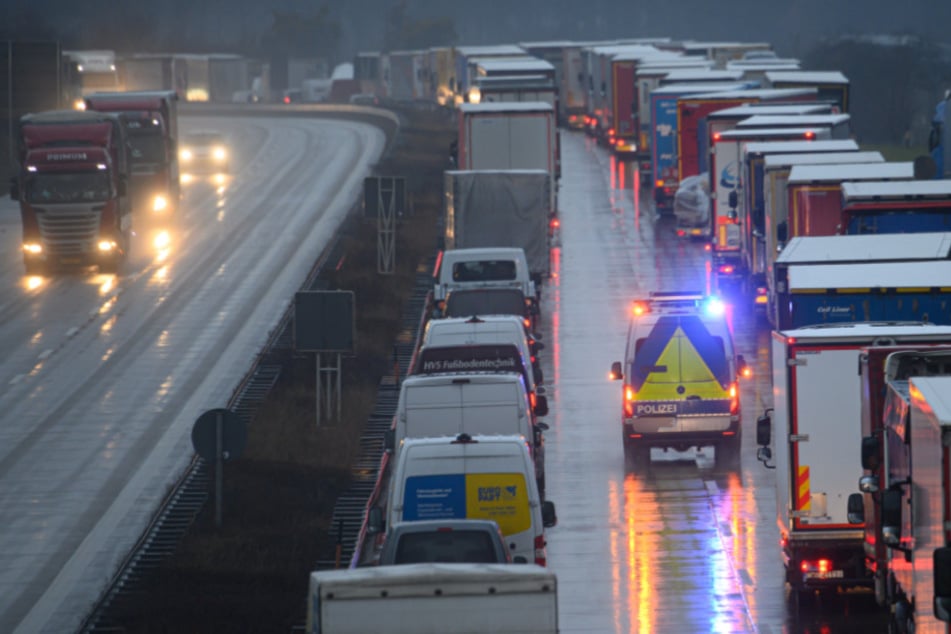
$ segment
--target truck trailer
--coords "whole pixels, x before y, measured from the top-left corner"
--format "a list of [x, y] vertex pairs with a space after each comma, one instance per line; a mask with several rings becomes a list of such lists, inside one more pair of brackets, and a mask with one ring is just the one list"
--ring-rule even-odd
[[842, 187], [842, 207], [838, 234], [935, 232], [951, 230], [951, 180], [930, 181], [886, 182], [843, 182]]
[[809, 327], [773, 332], [771, 354], [774, 407], [757, 420], [758, 459], [775, 468], [777, 521], [786, 579], [794, 602], [813, 592], [873, 586], [873, 579], [865, 565], [863, 524], [853, 523], [855, 508], [848, 503], [861, 469], [861, 387], [857, 370], [862, 349], [874, 345], [911, 345], [951, 336], [951, 326], [920, 324], [858, 323], [835, 327]]

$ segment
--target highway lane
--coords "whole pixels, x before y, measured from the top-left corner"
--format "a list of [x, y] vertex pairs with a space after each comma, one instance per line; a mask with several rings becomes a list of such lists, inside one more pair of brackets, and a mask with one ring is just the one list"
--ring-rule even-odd
[[755, 459], [755, 419], [773, 402], [769, 374], [769, 330], [745, 308], [735, 306], [730, 313], [737, 349], [752, 365], [754, 378], [741, 383], [742, 421], [742, 456], [739, 470], [715, 466], [713, 448], [679, 453], [653, 450], [651, 468], [645, 475], [625, 465], [621, 440], [621, 385], [607, 379], [610, 363], [623, 357], [631, 301], [654, 290], [711, 290], [709, 256], [704, 243], [676, 238], [671, 218], [657, 218], [649, 202], [632, 184], [630, 169], [619, 169], [607, 153], [580, 134], [562, 132], [561, 243], [555, 254], [555, 275], [544, 290], [542, 331], [548, 348], [541, 354], [551, 410], [546, 441], [547, 496], [556, 503], [560, 524], [547, 532], [549, 564], [558, 576], [561, 633], [579, 633], [838, 632], [885, 632], [884, 617], [868, 595], [835, 597], [799, 610], [787, 604], [776, 526], [774, 476]]
[[181, 217], [168, 250], [153, 251], [147, 235], [136, 236], [131, 263], [118, 277], [86, 272], [43, 278], [24, 278], [19, 255], [19, 220], [13, 204], [3, 203], [0, 229], [0, 518], [0, 632], [69, 631], [76, 628], [192, 453], [189, 438], [191, 424], [202, 411], [225, 404], [303, 280], [309, 268], [361, 191], [362, 177], [383, 152], [384, 133], [363, 123], [297, 118], [187, 116], [182, 118], [182, 130], [215, 128], [224, 132], [233, 143], [232, 175], [186, 177]]

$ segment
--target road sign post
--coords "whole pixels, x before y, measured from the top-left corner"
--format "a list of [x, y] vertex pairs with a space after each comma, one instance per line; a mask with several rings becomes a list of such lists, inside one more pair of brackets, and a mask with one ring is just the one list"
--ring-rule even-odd
[[223, 462], [239, 458], [245, 447], [247, 440], [247, 429], [243, 420], [235, 413], [226, 409], [219, 408], [206, 411], [194, 423], [191, 436], [194, 450], [204, 459], [215, 464], [215, 527], [220, 528], [222, 523], [223, 503]]

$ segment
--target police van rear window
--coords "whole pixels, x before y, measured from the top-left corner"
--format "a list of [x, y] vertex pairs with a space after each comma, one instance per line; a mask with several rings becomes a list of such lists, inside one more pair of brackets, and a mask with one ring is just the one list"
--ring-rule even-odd
[[452, 270], [452, 279], [456, 282], [501, 281], [511, 281], [516, 279], [516, 264], [514, 260], [478, 260], [454, 263]]
[[477, 315], [509, 314], [523, 316], [525, 312], [525, 306], [524, 297], [521, 292], [504, 289], [497, 290], [461, 291], [451, 292], [447, 300], [446, 317], [465, 317]]

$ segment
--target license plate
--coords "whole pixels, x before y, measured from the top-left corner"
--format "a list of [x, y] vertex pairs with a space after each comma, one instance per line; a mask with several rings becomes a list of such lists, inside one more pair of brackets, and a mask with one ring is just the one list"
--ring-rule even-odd
[[804, 579], [816, 579], [820, 580], [844, 578], [844, 571], [840, 570], [831, 570], [833, 571], [821, 572], [816, 571], [814, 572], [808, 572], [804, 573]]

